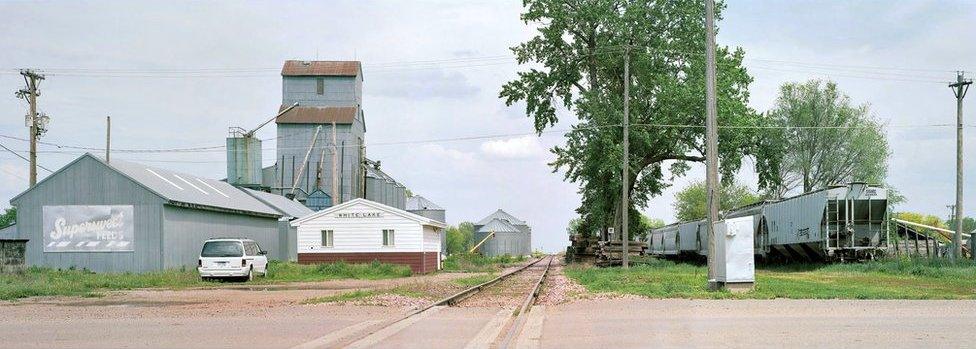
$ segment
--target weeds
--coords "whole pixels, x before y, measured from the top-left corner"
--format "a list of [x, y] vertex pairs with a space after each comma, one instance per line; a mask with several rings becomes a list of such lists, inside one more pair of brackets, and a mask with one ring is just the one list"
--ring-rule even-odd
[[[95, 273], [87, 270], [71, 268], [61, 270], [36, 267], [31, 267], [22, 271], [6, 274], [0, 274], [0, 301], [39, 296], [67, 296], [100, 297], [105, 295], [98, 291], [125, 290], [147, 288], [159, 288], [178, 289], [190, 287], [213, 286], [214, 282], [203, 282], [194, 268], [181, 268], [170, 270], [142, 273]], [[261, 284], [269, 284], [306, 281], [318, 281], [338, 279], [365, 279], [370, 280], [406, 277], [411, 275], [410, 267], [376, 262], [365, 264], [352, 264], [341, 262], [329, 264], [307, 265], [274, 261], [269, 264], [267, 277], [257, 278], [250, 283]]]
[[573, 266], [566, 268], [566, 274], [587, 288], [590, 292], [632, 294], [656, 298], [748, 298], [759, 299], [782, 298], [817, 299], [976, 299], [976, 263], [968, 261], [953, 262], [945, 260], [913, 259], [901, 258], [849, 264], [794, 264], [774, 266], [764, 266], [757, 268], [755, 290], [739, 294], [724, 292], [709, 292], [706, 288], [707, 268], [703, 265], [682, 263], [653, 259], [644, 260], [642, 264], [627, 270], [619, 268], [600, 268]]
[[455, 254], [446, 258], [443, 263], [443, 269], [446, 271], [471, 272], [494, 272], [506, 267], [524, 262], [528, 258], [525, 256], [517, 256], [505, 255], [490, 257], [486, 257], [479, 254]]

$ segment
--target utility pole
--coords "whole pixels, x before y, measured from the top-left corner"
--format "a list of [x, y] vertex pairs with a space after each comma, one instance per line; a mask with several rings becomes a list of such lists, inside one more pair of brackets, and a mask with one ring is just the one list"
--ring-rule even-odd
[[26, 100], [29, 105], [29, 113], [27, 117], [26, 124], [29, 129], [29, 140], [30, 144], [29, 148], [29, 186], [32, 187], [37, 183], [37, 140], [41, 133], [45, 131], [44, 127], [48, 119], [47, 115], [37, 116], [37, 96], [39, 96], [38, 83], [46, 77], [28, 69], [24, 69], [19, 72], [24, 78], [26, 87], [16, 92], [16, 96]]
[[717, 142], [718, 135], [717, 116], [716, 85], [715, 30], [714, 25], [714, 0], [705, 0], [706, 12], [706, 141], [706, 179], [708, 212], [707, 223], [708, 249], [707, 253], [708, 275], [708, 288], [714, 290], [720, 287], [716, 279], [716, 262], [715, 258], [716, 248], [714, 225], [718, 220], [720, 196], [718, 175]]
[[623, 251], [622, 258], [622, 268], [629, 269], [629, 171], [630, 167], [629, 162], [629, 89], [630, 82], [629, 73], [629, 52], [630, 50], [629, 45], [625, 51], [624, 62], [624, 74], [623, 78], [624, 84], [623, 88], [624, 92], [623, 105], [623, 151], [622, 174], [622, 223], [622, 247]]
[[111, 117], [107, 115], [106, 120], [106, 141], [105, 158], [107, 163], [110, 162], [110, 158], [111, 136]]
[[[957, 74], [957, 81], [949, 86], [953, 91], [957, 101], [957, 149], [956, 164], [957, 168], [956, 175], [956, 200], [954, 214], [956, 221], [955, 233], [953, 238], [954, 252], [953, 257], [957, 260], [963, 259], [962, 249], [963, 219], [964, 215], [963, 206], [963, 100], [972, 81], [964, 79], [964, 72], [960, 70]], [[976, 253], [973, 253], [975, 259]]]

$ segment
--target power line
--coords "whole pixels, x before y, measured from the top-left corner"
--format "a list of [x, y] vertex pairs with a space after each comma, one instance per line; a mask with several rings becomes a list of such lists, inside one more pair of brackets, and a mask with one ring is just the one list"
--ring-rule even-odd
[[[7, 151], [28, 162], [29, 163], [31, 163], [30, 159], [29, 159], [14, 151], [2, 144], [0, 144], [0, 148], [2, 148]], [[37, 167], [38, 167], [47, 171], [51, 173], [55, 172], [43, 166], [38, 164]], [[28, 151], [23, 151], [28, 153], [30, 152]]]
[[[237, 68], [215, 67], [193, 68], [103, 68], [57, 67], [38, 70], [52, 75], [65, 76], [110, 78], [124, 77], [143, 78], [196, 78], [269, 77], [268, 73], [280, 72], [281, 67], [241, 67]], [[846, 77], [880, 79], [896, 81], [914, 81], [910, 78], [935, 79], [932, 75], [905, 74], [906, 72], [929, 73], [956, 72], [952, 69], [894, 67], [824, 63], [758, 58], [746, 56], [744, 60], [776, 65], [791, 66], [795, 68], [827, 70], [848, 73], [873, 74], [878, 76], [841, 76]], [[445, 68], [449, 69], [479, 67], [514, 63], [518, 61], [516, 55], [493, 55], [487, 56], [405, 61], [395, 61], [363, 64], [364, 68], [374, 69], [369, 73], [384, 73]], [[645, 55], [663, 52], [704, 57], [705, 52], [687, 51], [661, 48], [633, 47], [638, 50], [632, 53]], [[601, 47], [595, 52], [574, 55], [578, 57], [623, 52], [625, 44]], [[0, 72], [10, 74], [17, 71], [8, 68]], [[881, 75], [899, 77], [902, 79], [886, 78]], [[776, 69], [768, 67], [755, 67], [759, 69]]]

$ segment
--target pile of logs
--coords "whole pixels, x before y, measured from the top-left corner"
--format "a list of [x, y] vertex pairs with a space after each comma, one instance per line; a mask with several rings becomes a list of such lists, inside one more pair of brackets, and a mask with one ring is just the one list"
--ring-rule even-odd
[[[597, 251], [597, 259], [596, 264], [602, 266], [612, 266], [621, 264], [624, 251], [623, 246], [623, 241], [600, 241], [598, 250]], [[647, 248], [647, 243], [642, 241], [628, 241], [628, 253], [630, 257], [635, 257], [644, 255]]]
[[584, 236], [580, 234], [574, 234], [570, 236], [571, 245], [567, 248], [566, 259], [568, 263], [592, 263], [596, 262], [597, 256], [597, 252], [599, 248], [599, 239], [595, 236]]
[[[600, 241], [598, 236], [583, 236], [578, 234], [570, 235], [571, 244], [567, 249], [566, 258], [568, 263], [591, 263], [602, 266], [620, 265], [622, 260], [623, 252], [623, 241]], [[634, 257], [644, 255], [647, 249], [647, 243], [642, 241], [630, 241], [628, 245], [629, 256]]]

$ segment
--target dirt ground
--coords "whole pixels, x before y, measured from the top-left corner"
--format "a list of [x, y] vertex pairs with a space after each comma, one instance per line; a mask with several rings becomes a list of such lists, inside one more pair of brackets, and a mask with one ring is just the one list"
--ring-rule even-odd
[[337, 280], [321, 282], [263, 286], [252, 286], [244, 284], [228, 284], [220, 288], [176, 290], [142, 290], [103, 292], [105, 296], [96, 298], [66, 297], [40, 297], [0, 303], [0, 348], [111, 347], [154, 348], [237, 347], [288, 347], [311, 340], [326, 333], [364, 321], [394, 318], [410, 310], [411, 306], [366, 306], [347, 304], [302, 304], [308, 299], [335, 295], [356, 290], [380, 290], [401, 287], [424, 292], [432, 299], [452, 293], [458, 287], [450, 280], [473, 275], [456, 272], [385, 280]]
[[[233, 347], [288, 348], [303, 344], [328, 347], [328, 343], [342, 343], [329, 338], [342, 334], [354, 341], [355, 334], [401, 317], [415, 306], [451, 294], [462, 288], [451, 280], [477, 274], [443, 273], [432, 275], [377, 281], [345, 280], [270, 286], [231, 285], [218, 289], [108, 291], [100, 298], [47, 297], [0, 303], [0, 348], [229, 348]], [[528, 322], [518, 338], [519, 348], [616, 347], [630, 348], [661, 347], [892, 347], [897, 348], [970, 346], [965, 334], [976, 320], [976, 301], [756, 300], [707, 300], [651, 299], [636, 297], [593, 296], [562, 274], [563, 264], [555, 262], [535, 308], [530, 311]], [[519, 303], [524, 295], [499, 291], [492, 296], [461, 307], [447, 307], [396, 329], [357, 340], [363, 347], [436, 348], [485, 347], [506, 330], [512, 311], [499, 298]], [[330, 296], [354, 290], [381, 290], [394, 288], [407, 289], [423, 293], [425, 302], [390, 301], [383, 306], [348, 303], [304, 304], [310, 298]], [[513, 285], [524, 284], [520, 277]]]

